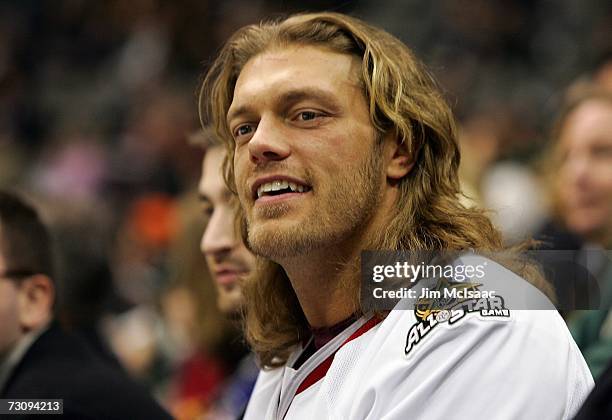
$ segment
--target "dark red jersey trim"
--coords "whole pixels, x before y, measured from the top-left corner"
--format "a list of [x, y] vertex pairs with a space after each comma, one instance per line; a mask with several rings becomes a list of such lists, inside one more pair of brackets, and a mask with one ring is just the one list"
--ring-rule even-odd
[[374, 316], [365, 323], [340, 345], [338, 349], [320, 364], [302, 381], [297, 390], [295, 395], [297, 395], [304, 391], [324, 377], [332, 364], [334, 357], [337, 351], [346, 344], [362, 335], [371, 329], [383, 320], [385, 318]]

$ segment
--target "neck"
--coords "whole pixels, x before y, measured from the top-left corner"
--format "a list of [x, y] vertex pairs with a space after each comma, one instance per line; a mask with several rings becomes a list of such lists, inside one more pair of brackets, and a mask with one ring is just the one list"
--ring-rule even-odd
[[370, 219], [366, 226], [339, 243], [334, 243], [314, 250], [310, 253], [284, 259], [279, 262], [287, 274], [309, 324], [315, 328], [331, 326], [350, 317], [359, 310], [360, 272], [360, 259], [362, 250], [367, 247], [375, 233], [383, 229], [390, 217], [390, 211], [394, 202], [394, 196], [386, 195], [379, 209]]
[[44, 327], [24, 333], [10, 349], [5, 353], [0, 355], [0, 394], [1, 394], [14, 369], [21, 361], [33, 343], [46, 329], [47, 325], [44, 326]]
[[[358, 260], [359, 256], [354, 249], [349, 252], [342, 252], [330, 249], [320, 249], [306, 256], [301, 255], [284, 261], [282, 265], [288, 276], [309, 324], [314, 328], [331, 326], [349, 317], [357, 311], [354, 289], [358, 280], [359, 272], [354, 270], [354, 262]], [[355, 285], [351, 288], [344, 285]]]

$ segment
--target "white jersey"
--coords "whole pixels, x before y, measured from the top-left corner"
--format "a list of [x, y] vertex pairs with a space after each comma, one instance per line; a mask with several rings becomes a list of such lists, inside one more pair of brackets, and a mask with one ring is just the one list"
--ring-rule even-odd
[[[503, 419], [568, 419], [573, 417], [593, 386], [593, 379], [583, 358], [561, 317], [553, 310], [517, 310], [489, 308], [472, 301], [471, 306], [455, 311], [442, 311], [424, 314], [402, 308], [404, 300], [382, 320], [375, 317], [361, 318], [317, 351], [296, 369], [292, 367], [304, 349], [296, 349], [285, 367], [261, 372], [247, 409], [245, 420], [276, 419], [428, 419], [465, 419], [480, 418]], [[493, 262], [496, 275], [503, 274], [508, 287], [533, 287], [522, 279]]]

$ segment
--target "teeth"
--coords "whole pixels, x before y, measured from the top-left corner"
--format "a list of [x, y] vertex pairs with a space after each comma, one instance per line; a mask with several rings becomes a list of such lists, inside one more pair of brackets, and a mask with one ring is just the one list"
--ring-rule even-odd
[[277, 191], [289, 188], [292, 192], [303, 192], [307, 189], [303, 186], [292, 182], [277, 180], [260, 185], [257, 190], [257, 194], [258, 198], [262, 196], [265, 192]]

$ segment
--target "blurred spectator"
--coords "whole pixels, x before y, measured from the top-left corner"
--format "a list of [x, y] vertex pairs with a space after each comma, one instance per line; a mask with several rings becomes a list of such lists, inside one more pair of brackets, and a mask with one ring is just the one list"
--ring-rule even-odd
[[103, 187], [109, 176], [109, 153], [108, 146], [104, 144], [99, 134], [82, 127], [62, 127], [42, 150], [38, 160], [31, 170], [28, 177], [33, 189], [42, 192], [48, 196], [53, 196], [68, 202], [88, 203], [95, 200], [102, 191]]
[[109, 209], [100, 203], [95, 209], [87, 207], [83, 201], [66, 201], [55, 197], [46, 201], [39, 198], [45, 218], [49, 223], [56, 245], [58, 261], [57, 290], [57, 318], [61, 325], [84, 340], [100, 356], [119, 367], [119, 363], [102, 334], [103, 322], [111, 310], [115, 295], [108, 253], [110, 242], [109, 224], [110, 220]]
[[516, 127], [517, 122], [510, 111], [499, 104], [492, 104], [486, 107], [473, 110], [462, 122], [459, 139], [461, 150], [461, 162], [459, 174], [463, 193], [465, 194], [464, 203], [469, 206], [474, 204], [491, 210], [491, 219], [502, 232], [506, 243], [511, 244], [520, 242], [534, 233], [540, 226], [545, 216], [546, 204], [542, 198], [541, 189], [535, 176], [526, 165], [506, 158], [511, 153], [513, 137], [520, 136], [520, 128]]
[[[223, 164], [226, 154], [225, 149], [217, 141], [212, 129], [207, 129], [191, 136], [191, 142], [205, 148], [205, 154], [202, 163], [202, 173], [198, 189], [202, 212], [209, 218], [201, 240], [201, 251], [205, 255], [217, 293], [217, 306], [229, 318], [238, 319], [243, 303], [241, 282], [255, 268], [256, 258], [245, 246], [236, 226], [237, 199], [226, 186], [223, 176]], [[233, 375], [228, 379], [213, 408], [209, 414], [209, 418], [222, 420], [237, 418], [243, 414], [255, 383], [259, 371], [253, 354], [248, 354], [238, 364]]]
[[206, 262], [198, 247], [205, 222], [199, 207], [196, 195], [191, 192], [179, 201], [178, 211], [180, 223], [178, 233], [169, 250], [168, 265], [170, 284], [161, 296], [161, 307], [165, 323], [165, 330], [164, 350], [171, 363], [171, 376], [166, 393], [174, 415], [181, 419], [195, 419], [210, 411], [221, 391], [223, 382], [233, 370], [246, 351], [241, 341], [238, 328], [226, 320], [216, 304], [216, 291], [211, 280]]
[[[598, 307], [602, 309], [580, 314], [570, 322], [570, 329], [596, 379], [612, 357], [612, 318], [610, 312], [612, 301], [612, 263], [609, 253], [604, 252], [612, 246], [612, 95], [596, 86], [571, 90], [569, 98], [556, 123], [552, 135], [554, 146], [550, 171], [555, 220], [551, 221], [540, 235], [546, 249], [560, 250], [577, 249], [577, 259], [588, 271], [580, 272], [568, 270], [554, 277], [555, 286], [562, 296], [568, 286], [577, 292], [587, 292], [594, 287], [585, 280], [594, 279], [601, 294], [601, 301], [597, 307], [590, 303], [590, 308]], [[577, 277], [575, 283], [571, 284], [572, 276]]]
[[177, 235], [179, 222], [177, 204], [173, 197], [160, 193], [150, 193], [133, 200], [125, 214], [125, 218], [117, 233], [115, 252], [113, 260], [117, 290], [121, 297], [130, 305], [138, 305], [143, 304], [152, 305], [167, 280], [164, 265], [168, 252], [168, 248]]
[[[585, 237], [595, 243], [600, 242], [607, 250], [607, 264], [605, 258], [600, 270], [600, 281], [604, 290], [604, 297], [601, 310], [581, 313], [571, 323], [572, 331], [582, 349], [594, 375], [597, 379], [595, 387], [576, 416], [576, 420], [592, 420], [612, 417], [612, 401], [609, 397], [612, 393], [612, 317], [610, 316], [612, 280], [612, 254], [610, 250], [612, 238], [592, 231], [595, 225], [600, 225], [602, 232], [606, 231], [605, 213], [606, 189], [604, 185], [608, 184], [607, 193], [608, 203], [612, 203], [612, 171], [612, 137], [610, 133], [612, 125], [612, 60], [608, 54], [602, 61], [593, 75], [591, 86], [587, 80], [582, 80], [571, 90], [571, 94], [579, 98], [584, 97], [583, 102], [590, 100], [589, 109], [581, 111], [584, 115], [590, 110], [589, 128], [583, 128], [583, 133], [574, 133], [584, 135], [597, 133], [596, 138], [591, 140], [591, 159], [583, 164], [596, 165], [600, 169], [582, 168], [582, 182], [587, 185], [583, 193], [599, 196], [601, 213], [599, 218], [595, 214], [594, 224], [589, 227], [575, 219], [573, 224], [578, 230], [577, 234], [581, 232], [586, 233]], [[577, 235], [570, 238], [577, 247], [580, 243], [582, 238]], [[578, 205], [583, 200], [577, 200], [567, 206], [575, 208], [586, 207]], [[604, 176], [602, 179], [588, 179], [587, 173], [591, 171], [591, 176]], [[578, 218], [580, 212], [577, 208], [574, 212], [572, 219]], [[602, 185], [594, 190], [593, 183]], [[596, 205], [597, 199], [591, 199], [591, 203]], [[601, 89], [602, 93], [598, 93], [592, 89]], [[608, 226], [612, 225], [608, 214]], [[559, 202], [561, 213], [564, 206]], [[597, 238], [602, 236], [603, 240], [598, 242]], [[595, 110], [597, 104], [600, 112]], [[581, 172], [575, 168], [576, 174]], [[603, 165], [608, 164], [607, 170]], [[599, 126], [600, 132], [596, 131]], [[597, 194], [598, 189], [601, 194]]]
[[558, 145], [556, 151], [556, 180], [554, 185], [556, 210], [559, 218], [568, 230], [577, 235], [585, 242], [599, 245], [603, 247], [609, 246], [612, 242], [612, 94], [594, 88], [577, 94], [562, 112], [553, 135]]
[[114, 365], [107, 363], [77, 338], [65, 333], [53, 319], [53, 309], [55, 298], [50, 237], [35, 211], [16, 196], [5, 192], [0, 192], [0, 312], [1, 339], [0, 346], [0, 397], [12, 399], [36, 398], [43, 399], [63, 399], [63, 417], [78, 419], [86, 418], [95, 419], [119, 418], [150, 419], [170, 418], [144, 390], [131, 382]]
[[107, 320], [104, 326], [105, 333], [112, 349], [117, 355], [121, 363], [132, 376], [146, 383], [153, 388], [157, 387], [166, 375], [166, 361], [160, 344], [163, 340], [162, 330], [163, 322], [157, 306], [159, 299], [168, 283], [168, 254], [170, 245], [176, 240], [179, 224], [178, 210], [176, 199], [164, 193], [149, 193], [134, 199], [125, 212], [124, 219], [117, 230], [112, 258], [112, 270], [115, 289], [122, 304], [121, 312]]

